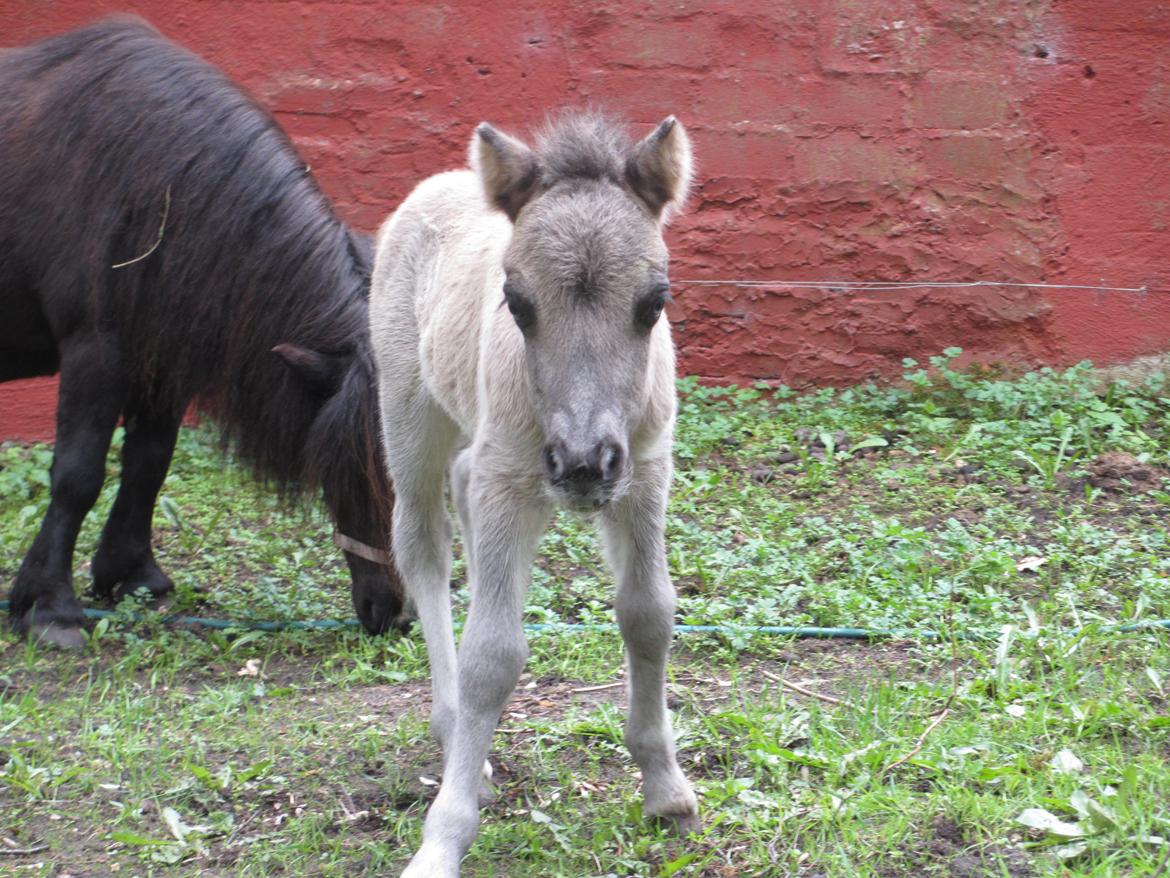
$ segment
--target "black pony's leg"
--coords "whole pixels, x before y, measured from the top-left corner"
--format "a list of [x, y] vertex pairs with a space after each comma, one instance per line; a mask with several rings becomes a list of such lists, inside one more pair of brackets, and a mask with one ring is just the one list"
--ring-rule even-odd
[[144, 588], [153, 596], [158, 597], [174, 589], [172, 581], [159, 567], [154, 559], [151, 540], [151, 528], [154, 506], [171, 461], [182, 417], [181, 410], [155, 409], [149, 405], [135, 401], [126, 410], [121, 479], [118, 493], [103, 532], [92, 566], [95, 594], [107, 598], [115, 594], [120, 597]]
[[9, 598], [14, 627], [67, 648], [82, 644], [83, 611], [72, 587], [72, 561], [76, 540], [82, 521], [96, 500], [104, 480], [106, 456], [116, 422], [125, 402], [125, 382], [120, 373], [117, 352], [94, 337], [69, 340], [62, 344], [56, 439], [52, 468], [50, 503], [39, 531], [18, 572]]

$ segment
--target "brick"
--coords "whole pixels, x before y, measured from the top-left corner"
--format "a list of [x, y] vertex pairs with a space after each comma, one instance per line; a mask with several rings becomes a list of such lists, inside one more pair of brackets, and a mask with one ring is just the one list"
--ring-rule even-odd
[[718, 38], [715, 21], [710, 17], [705, 16], [690, 20], [632, 20], [628, 17], [615, 18], [608, 27], [591, 42], [595, 52], [602, 50], [607, 64], [645, 69], [654, 69], [674, 67], [686, 69], [708, 69], [718, 59]]
[[732, 177], [762, 180], [789, 180], [793, 172], [792, 137], [777, 132], [745, 130], [693, 128], [691, 132], [695, 144], [699, 167], [704, 177]]
[[859, 181], [879, 183], [910, 183], [922, 177], [922, 168], [912, 149], [900, 146], [894, 139], [866, 139], [850, 133], [841, 132], [822, 138], [802, 138], [796, 143], [794, 181], [801, 183], [821, 183], [839, 181]]
[[785, 77], [751, 71], [733, 71], [699, 77], [696, 83], [695, 110], [708, 126], [723, 123], [749, 122], [772, 125], [790, 122], [798, 118], [804, 108], [798, 97], [798, 81], [793, 77]]
[[1003, 186], [1024, 194], [1036, 194], [1036, 182], [1031, 174], [1032, 154], [1028, 145], [1020, 140], [1008, 140], [998, 137], [979, 135], [953, 135], [926, 142], [923, 147], [927, 171], [931, 176], [956, 181], [971, 187], [988, 187]]
[[621, 114], [635, 123], [653, 124], [670, 114], [676, 115], [687, 126], [710, 122], [699, 109], [696, 94], [699, 75], [689, 72], [674, 72], [651, 76], [642, 71], [622, 69], [604, 69], [587, 72], [579, 81], [575, 96], [580, 102], [605, 108]]
[[909, 121], [913, 127], [947, 129], [980, 129], [1002, 125], [1018, 114], [1014, 107], [1022, 96], [1016, 92], [1022, 90], [1020, 86], [1000, 79], [972, 79], [966, 76], [943, 75], [929, 75], [915, 86], [915, 94], [910, 106]]
[[868, 127], [901, 127], [905, 101], [904, 85], [897, 80], [882, 76], [866, 75], [849, 75], [836, 77], [821, 77], [800, 82], [794, 98], [795, 105], [799, 108], [797, 121], [804, 125], [840, 126], [849, 128]]
[[925, 49], [928, 41], [929, 25], [913, 0], [836, 0], [831, 12], [822, 22], [818, 57], [823, 69], [835, 72], [916, 72], [923, 69]]
[[921, 5], [935, 29], [950, 33], [967, 42], [998, 42], [1011, 40], [1013, 29], [1021, 26], [1023, 13], [1017, 0], [969, 0], [963, 3], [952, 0], [921, 0]]

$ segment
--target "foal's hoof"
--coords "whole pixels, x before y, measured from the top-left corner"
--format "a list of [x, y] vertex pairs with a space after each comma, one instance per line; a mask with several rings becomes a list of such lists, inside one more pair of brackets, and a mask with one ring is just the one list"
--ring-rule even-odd
[[701, 820], [697, 812], [654, 815], [651, 819], [670, 833], [680, 837], [684, 837], [701, 829]]
[[452, 851], [424, 844], [414, 856], [401, 874], [401, 878], [459, 878], [459, 858]]
[[645, 804], [646, 812], [652, 820], [668, 831], [680, 836], [684, 836], [701, 828], [697, 799], [693, 791], [679, 775], [678, 783], [673, 792], [663, 795], [666, 791], [661, 789], [655, 790], [660, 794], [655, 796], [653, 791], [648, 790]]
[[29, 611], [25, 617], [21, 628], [26, 631], [29, 638], [39, 644], [45, 644], [68, 650], [76, 650], [81, 648], [85, 645], [86, 639], [82, 629], [78, 626], [72, 626], [53, 622], [43, 623], [32, 621], [33, 611]]

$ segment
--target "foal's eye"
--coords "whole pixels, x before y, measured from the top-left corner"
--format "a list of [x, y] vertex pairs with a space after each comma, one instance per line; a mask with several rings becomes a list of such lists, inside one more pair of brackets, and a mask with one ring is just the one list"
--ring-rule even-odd
[[534, 325], [536, 316], [534, 305], [511, 284], [505, 283], [503, 290], [506, 305], [515, 323], [521, 331], [526, 331]]
[[666, 304], [670, 301], [669, 286], [665, 284], [661, 284], [639, 299], [635, 307], [635, 320], [638, 326], [646, 330], [650, 329], [657, 323]]

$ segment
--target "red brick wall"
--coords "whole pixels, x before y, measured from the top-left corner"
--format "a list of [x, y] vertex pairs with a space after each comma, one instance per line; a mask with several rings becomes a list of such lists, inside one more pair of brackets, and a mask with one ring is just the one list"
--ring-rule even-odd
[[[558, 105], [591, 102], [621, 111], [644, 128], [671, 112], [687, 123], [697, 146], [699, 176], [690, 211], [671, 230], [675, 278], [985, 280], [1170, 287], [1170, 54], [1170, 5], [1159, 0], [795, 0], [784, 2], [431, 2], [163, 0], [114, 4], [95, 0], [0, 0], [0, 44], [17, 44], [82, 23], [109, 9], [135, 9], [173, 38], [213, 60], [274, 110], [347, 220], [371, 231], [421, 177], [461, 162], [471, 129], [481, 119], [521, 131]], [[1170, 348], [1170, 294], [1128, 295], [1017, 289], [849, 294], [811, 290], [676, 286], [675, 318], [683, 369], [719, 380], [771, 379], [797, 385], [897, 374], [903, 356], [922, 357], [957, 344], [981, 359], [1055, 363], [1117, 360]], [[14, 419], [12, 386], [0, 388], [0, 437], [26, 430]]]

